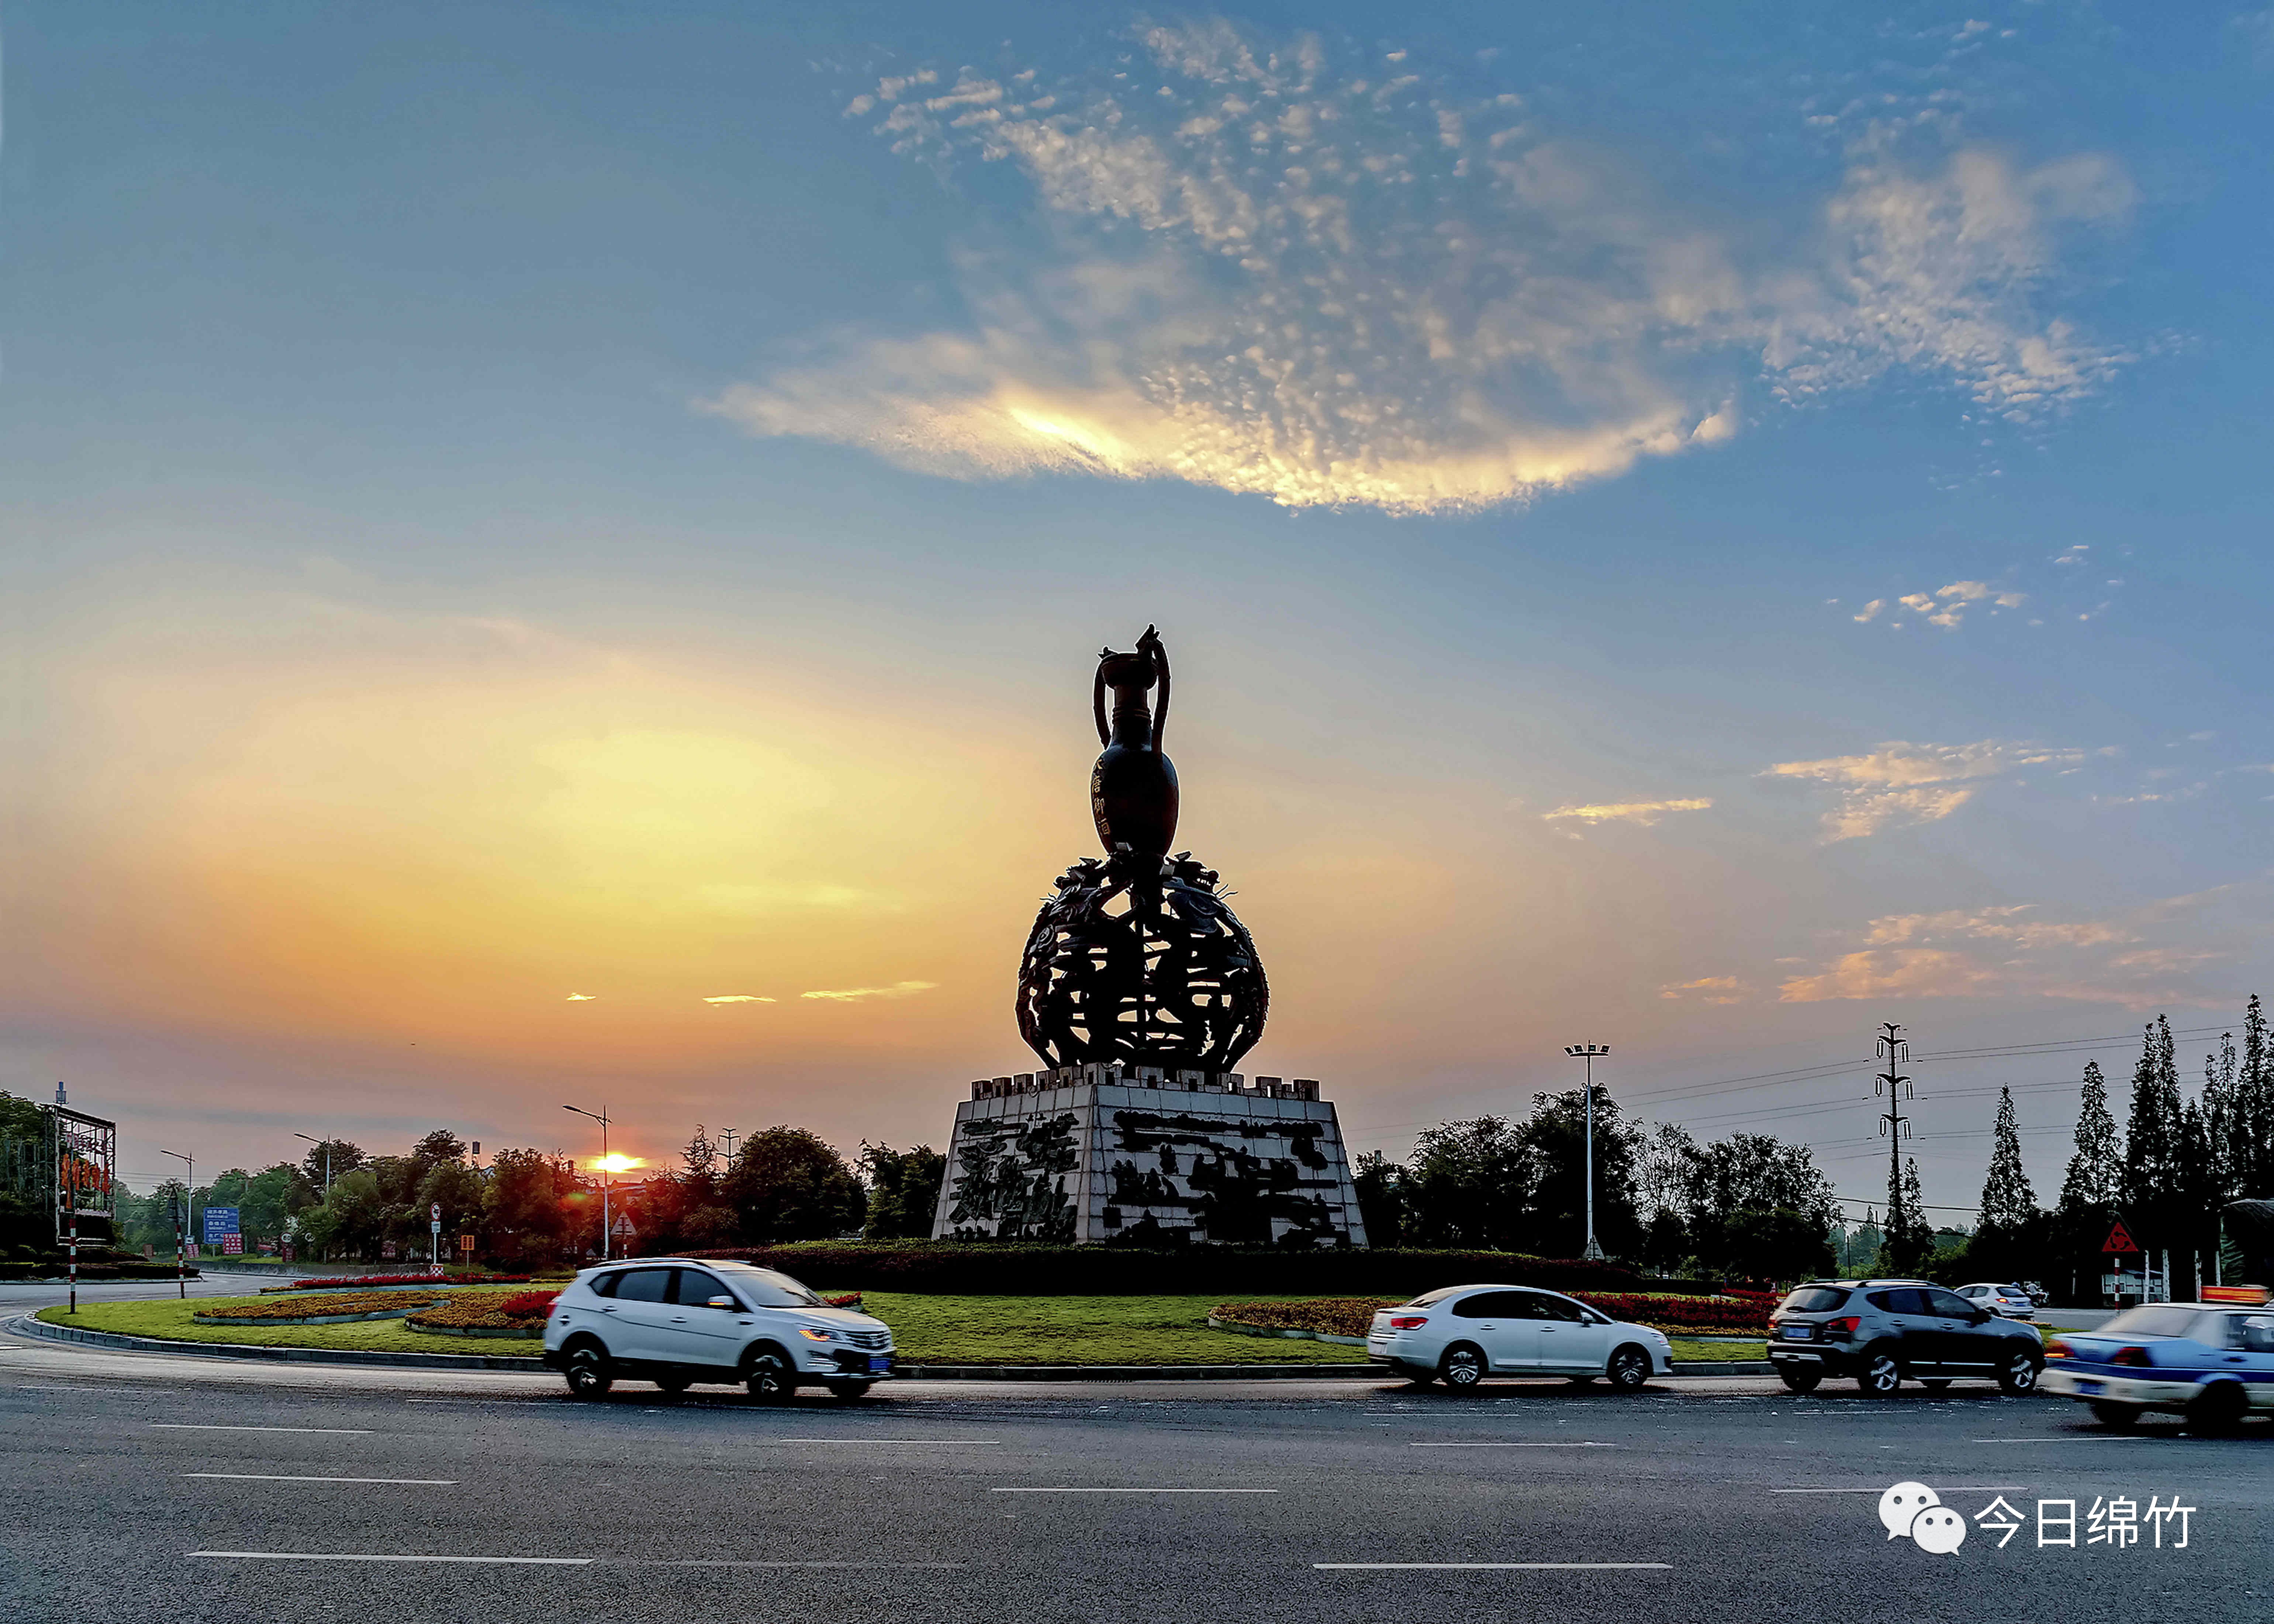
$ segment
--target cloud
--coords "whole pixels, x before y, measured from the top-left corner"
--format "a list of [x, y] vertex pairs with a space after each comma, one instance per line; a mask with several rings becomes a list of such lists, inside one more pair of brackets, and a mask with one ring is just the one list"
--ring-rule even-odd
[[2029, 996], [2118, 1004], [2130, 1007], [2219, 1004], [2222, 994], [2201, 994], [2184, 979], [2200, 966], [2233, 957], [2233, 930], [2205, 916], [2224, 907], [2248, 940], [2256, 918], [2243, 887], [2233, 885], [2154, 901], [2103, 919], [2037, 919], [2038, 905], [2022, 904], [1880, 916], [1869, 921], [1860, 945], [1779, 985], [1779, 1000], [1790, 1003], [1885, 997]]
[[1734, 976], [1706, 978], [1661, 986], [1659, 995], [1661, 999], [1681, 999], [1693, 996], [1704, 1003], [1719, 1005], [1740, 1004], [1749, 998], [1755, 990], [1752, 986]]
[[[1969, 607], [1987, 603], [1988, 613], [1994, 615], [2004, 609], [2019, 607], [2028, 600], [2026, 593], [1975, 580], [1954, 582], [1932, 590], [1907, 593], [1892, 600], [1894, 605], [1925, 618], [1930, 624], [1946, 629], [1957, 629]], [[1859, 624], [1870, 623], [1890, 604], [1887, 598], [1874, 598], [1851, 618]], [[1897, 617], [1890, 624], [1899, 629], [1902, 622]]]
[[1646, 826], [1656, 823], [1664, 814], [1709, 809], [1714, 803], [1709, 797], [1659, 801], [1565, 806], [1540, 815], [1543, 821], [1576, 820], [1590, 825], [1608, 822], [1630, 822]]
[[1412, 515], [1516, 502], [1729, 439], [1740, 429], [1739, 389], [1762, 372], [1788, 402], [1819, 401], [1898, 369], [1954, 382], [1985, 410], [2026, 419], [2092, 393], [2122, 360], [2033, 308], [2054, 273], [2059, 229], [2120, 215], [2130, 189], [2107, 160], [2082, 156], [2030, 170], [1985, 150], [1941, 154], [1921, 169], [1862, 148], [1782, 262], [1765, 266], [1734, 230], [1654, 188], [1627, 161], [1551, 131], [1518, 96], [1466, 97], [1419, 74], [1337, 59], [1307, 34], [1276, 47], [1217, 21], [1144, 32], [1146, 63], [1060, 85], [965, 71], [949, 86], [886, 79], [848, 105], [902, 154], [947, 172], [969, 157], [1015, 169], [1038, 215], [1038, 246], [960, 259], [964, 322], [915, 335], [840, 334], [810, 357], [697, 403], [758, 436], [795, 435], [864, 447], [902, 466], [968, 479], [1048, 472], [1184, 480], [1297, 506], [1354, 505]]
[[1825, 815], [1823, 824], [1827, 839], [1837, 840], [1870, 836], [1889, 827], [1939, 821], [1972, 800], [1977, 791], [1972, 781], [1996, 777], [2023, 766], [2074, 764], [2088, 759], [2092, 752], [1989, 740], [1962, 745], [1917, 745], [1899, 741], [1884, 742], [1865, 755], [1773, 764], [1766, 775], [1813, 780], [1841, 788], [1841, 804]]
[[594, 1001], [597, 996], [591, 995], [573, 994], [568, 996], [565, 1001], [576, 1002], [585, 1001]]
[[852, 1002], [873, 999], [893, 999], [909, 996], [935, 988], [937, 983], [922, 981], [904, 981], [888, 986], [843, 989], [826, 989], [806, 991], [800, 995], [802, 999], [836, 1002]]
[[711, 1004], [748, 1004], [751, 1003], [772, 1004], [778, 1002], [774, 997], [749, 995], [724, 995], [705, 996], [703, 1001]]

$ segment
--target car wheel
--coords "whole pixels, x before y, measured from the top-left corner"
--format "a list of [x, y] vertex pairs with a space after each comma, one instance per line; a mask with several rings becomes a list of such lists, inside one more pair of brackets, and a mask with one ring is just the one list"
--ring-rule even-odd
[[1859, 1389], [1867, 1396], [1881, 1397], [1894, 1395], [1901, 1385], [1901, 1371], [1894, 1357], [1885, 1349], [1872, 1348], [1866, 1350], [1856, 1376]]
[[1794, 1393], [1805, 1394], [1814, 1391], [1821, 1382], [1823, 1372], [1819, 1367], [1785, 1365], [1779, 1367], [1778, 1373], [1784, 1385]]
[[2102, 1401], [2090, 1402], [2090, 1409], [2096, 1420], [2104, 1426], [2114, 1431], [2129, 1431], [2137, 1425], [2142, 1412], [2138, 1406]]
[[2000, 1390], [2009, 1395], [2020, 1395], [2037, 1390], [2043, 1359], [2032, 1352], [2022, 1350], [2010, 1355], [2000, 1367], [1998, 1377]]
[[1485, 1372], [1486, 1362], [1482, 1351], [1472, 1344], [1459, 1343], [1447, 1350], [1441, 1361], [1439, 1377], [1448, 1387], [1456, 1390], [1465, 1390], [1475, 1387]]
[[838, 1400], [847, 1402], [857, 1401], [867, 1395], [873, 1384], [868, 1381], [834, 1381], [827, 1384], [829, 1392]]
[[692, 1384], [691, 1378], [682, 1372], [672, 1372], [658, 1375], [655, 1379], [655, 1385], [666, 1395], [675, 1396], [685, 1393]]
[[794, 1398], [795, 1388], [794, 1372], [785, 1356], [773, 1349], [761, 1349], [750, 1356], [744, 1367], [745, 1382], [750, 1397], [760, 1403], [772, 1404], [787, 1403]]
[[572, 1346], [567, 1352], [563, 1372], [571, 1397], [582, 1400], [597, 1400], [606, 1395], [613, 1386], [614, 1375], [611, 1363], [604, 1347], [595, 1342], [583, 1342]]
[[1653, 1372], [1652, 1362], [1647, 1353], [1639, 1348], [1630, 1345], [1616, 1350], [1608, 1362], [1606, 1372], [1612, 1387], [1618, 1391], [1631, 1392], [1638, 1390], [1647, 1383]]
[[2243, 1390], [2238, 1382], [2221, 1381], [2206, 1387], [2187, 1407], [2185, 1417], [2187, 1430], [2199, 1437], [2221, 1437], [2232, 1435], [2241, 1425], [2247, 1408]]
[[1921, 1385], [1931, 1390], [1939, 1391], [1949, 1388], [1953, 1380], [1946, 1377], [1938, 1379], [1922, 1379]]

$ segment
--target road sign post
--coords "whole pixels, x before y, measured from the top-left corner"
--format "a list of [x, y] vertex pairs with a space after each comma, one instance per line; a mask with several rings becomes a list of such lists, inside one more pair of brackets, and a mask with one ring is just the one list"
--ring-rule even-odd
[[440, 1237], [441, 1230], [441, 1206], [437, 1202], [430, 1205], [430, 1275], [440, 1276], [445, 1272], [440, 1256]]

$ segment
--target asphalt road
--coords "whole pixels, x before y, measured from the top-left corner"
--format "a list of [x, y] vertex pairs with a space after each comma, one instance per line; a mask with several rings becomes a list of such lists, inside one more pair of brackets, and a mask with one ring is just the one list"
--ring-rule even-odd
[[[1378, 1383], [903, 1384], [850, 1407], [817, 1396], [770, 1410], [715, 1388], [675, 1403], [632, 1383], [599, 1405], [569, 1402], [550, 1381], [516, 1373], [324, 1369], [0, 1342], [0, 1616], [33, 1624], [101, 1615], [236, 1624], [268, 1619], [1115, 1620], [1533, 1619], [2264, 1620], [2274, 1609], [2274, 1429], [2259, 1423], [2236, 1440], [2101, 1434], [2061, 1401], [2001, 1398], [1984, 1385], [1867, 1402], [1843, 1392], [1799, 1400], [1760, 1380], [1667, 1381], [1636, 1397], [1553, 1383], [1505, 1383], [1465, 1398]], [[2000, 1495], [2030, 1520], [2004, 1549], [1980, 1526], [1949, 1556], [1887, 1538], [1876, 1516], [1879, 1492], [1901, 1477], [1924, 1481], [1970, 1517]], [[2138, 1502], [2139, 1544], [2121, 1549], [2086, 1543], [2095, 1496]], [[2076, 1548], [2036, 1545], [2037, 1499], [2077, 1500]], [[2150, 1496], [2193, 1507], [2187, 1549], [2153, 1546]], [[1445, 1568], [1338, 1564], [1542, 1564]]]

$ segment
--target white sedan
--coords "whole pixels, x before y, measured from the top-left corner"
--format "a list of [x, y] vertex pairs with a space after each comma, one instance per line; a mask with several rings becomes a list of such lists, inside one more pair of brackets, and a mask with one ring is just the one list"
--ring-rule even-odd
[[2034, 1320], [2037, 1304], [2018, 1284], [1978, 1282], [1956, 1288], [1957, 1294], [1979, 1307], [1985, 1308], [2003, 1317], [2026, 1321]]
[[1616, 1320], [1573, 1298], [1535, 1288], [1485, 1284], [1444, 1288], [1374, 1314], [1367, 1340], [1367, 1357], [1422, 1386], [1440, 1380], [1457, 1390], [1472, 1387], [1484, 1375], [1563, 1376], [1581, 1384], [1602, 1376], [1621, 1391], [1640, 1388], [1653, 1375], [1671, 1374], [1670, 1346], [1663, 1333]]

